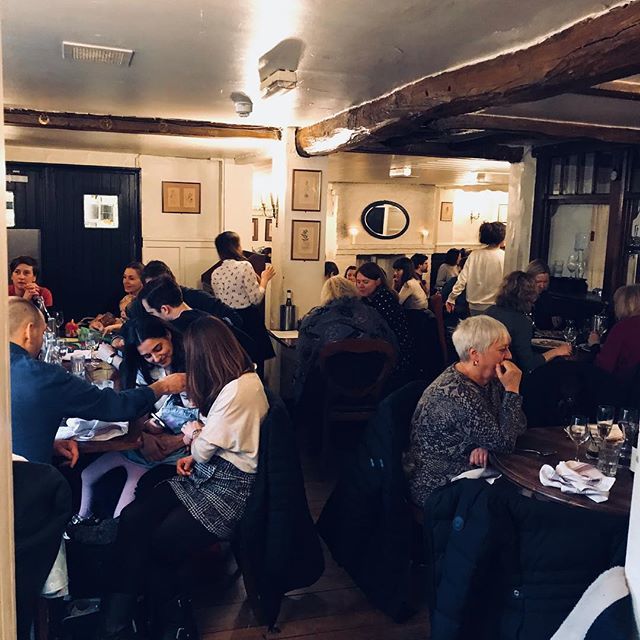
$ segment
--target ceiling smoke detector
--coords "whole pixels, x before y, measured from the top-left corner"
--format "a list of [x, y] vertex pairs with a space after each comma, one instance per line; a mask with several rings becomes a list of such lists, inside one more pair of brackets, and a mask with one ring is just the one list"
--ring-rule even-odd
[[263, 98], [269, 97], [277, 93], [289, 91], [297, 86], [297, 75], [296, 71], [278, 69], [263, 79], [260, 84], [260, 88]]
[[62, 58], [76, 61], [91, 62], [125, 67], [131, 65], [132, 59], [135, 52], [131, 49], [126, 49], [114, 47], [110, 47], [65, 41], [62, 42]]

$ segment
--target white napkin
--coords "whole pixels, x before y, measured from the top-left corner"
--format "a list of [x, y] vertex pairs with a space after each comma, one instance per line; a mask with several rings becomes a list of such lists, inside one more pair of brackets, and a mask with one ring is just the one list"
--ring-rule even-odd
[[542, 465], [539, 474], [540, 482], [545, 486], [550, 486], [558, 488], [564, 493], [585, 495], [595, 502], [603, 502], [608, 499], [610, 490], [615, 482], [615, 478], [607, 477], [591, 464], [574, 461], [567, 461], [558, 463], [555, 469], [549, 465]]
[[[76, 350], [72, 353], [82, 353], [85, 359], [90, 359], [91, 357], [91, 350]], [[71, 352], [69, 352], [64, 355], [62, 359], [65, 361], [70, 361], [71, 359]]]
[[480, 467], [469, 470], [458, 475], [451, 479], [451, 483], [462, 479], [483, 479], [492, 485], [501, 475], [499, 472], [491, 467], [487, 466], [488, 467]]
[[68, 418], [67, 423], [59, 428], [55, 439], [72, 439], [80, 441], [102, 441], [109, 440], [124, 435], [128, 432], [128, 422], [106, 422], [98, 420], [85, 420], [78, 418]]

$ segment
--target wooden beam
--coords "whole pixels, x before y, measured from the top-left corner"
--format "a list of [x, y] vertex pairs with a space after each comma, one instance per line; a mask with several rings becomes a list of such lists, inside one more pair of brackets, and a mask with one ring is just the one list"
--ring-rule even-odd
[[383, 143], [372, 143], [349, 150], [356, 152], [386, 154], [456, 158], [472, 158], [504, 161], [513, 163], [522, 161], [524, 151], [522, 147], [513, 147], [490, 144], [474, 144], [454, 145], [426, 142], [417, 142], [396, 146], [389, 146]]
[[150, 118], [55, 112], [46, 112], [29, 109], [4, 108], [5, 125], [79, 131], [178, 136], [209, 138], [251, 138], [280, 140], [281, 132], [279, 128], [250, 125], [242, 125], [175, 119]]
[[636, 101], [640, 100], [640, 83], [621, 80], [606, 82], [580, 91], [579, 94], [626, 100]]
[[402, 123], [472, 112], [488, 107], [534, 100], [588, 87], [632, 74], [640, 62], [640, 1], [634, 1], [581, 21], [533, 45], [486, 60], [426, 77], [367, 103], [354, 107], [318, 123], [299, 129], [296, 133], [296, 145], [300, 155], [321, 155], [354, 147], [373, 137], [384, 138], [385, 128]]
[[460, 116], [456, 116], [435, 121], [430, 125], [436, 129], [442, 131], [461, 129], [465, 130], [471, 128], [495, 131], [526, 132], [556, 138], [587, 138], [607, 142], [629, 144], [640, 144], [640, 128], [580, 123], [568, 121], [487, 114], [471, 114]]

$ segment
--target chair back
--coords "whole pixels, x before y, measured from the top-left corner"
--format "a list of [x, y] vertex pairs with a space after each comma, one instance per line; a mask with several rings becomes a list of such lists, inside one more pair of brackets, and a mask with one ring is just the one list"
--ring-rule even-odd
[[440, 292], [437, 292], [429, 297], [429, 308], [435, 316], [437, 325], [438, 337], [442, 351], [443, 359], [443, 365], [446, 367], [449, 361], [448, 354], [446, 337], [444, 319], [444, 301]]
[[319, 357], [319, 368], [325, 380], [328, 399], [338, 397], [361, 400], [367, 398], [377, 399], [392, 371], [396, 363], [397, 355], [393, 346], [384, 340], [376, 339], [348, 339], [327, 344], [321, 349]]

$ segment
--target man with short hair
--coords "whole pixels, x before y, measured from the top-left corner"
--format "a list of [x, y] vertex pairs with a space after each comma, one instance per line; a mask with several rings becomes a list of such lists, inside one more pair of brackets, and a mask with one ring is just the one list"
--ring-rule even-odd
[[61, 366], [42, 362], [36, 359], [41, 349], [46, 325], [41, 312], [28, 301], [22, 298], [10, 297], [8, 308], [10, 351], [11, 401], [13, 452], [33, 462], [51, 463], [53, 454], [66, 458], [73, 467], [78, 459], [78, 449], [75, 441], [55, 440], [55, 435], [64, 417], [75, 417], [108, 421], [125, 421], [132, 420], [152, 411], [157, 398], [163, 395], [182, 392], [185, 387], [185, 374], [172, 374], [146, 387], [117, 392], [111, 389], [99, 389], [85, 380], [70, 374]]
[[426, 294], [429, 295], [430, 286], [428, 281], [423, 280], [423, 277], [426, 278], [429, 270], [429, 260], [427, 254], [415, 253], [411, 258], [415, 271], [416, 278], [419, 280], [422, 287]]

